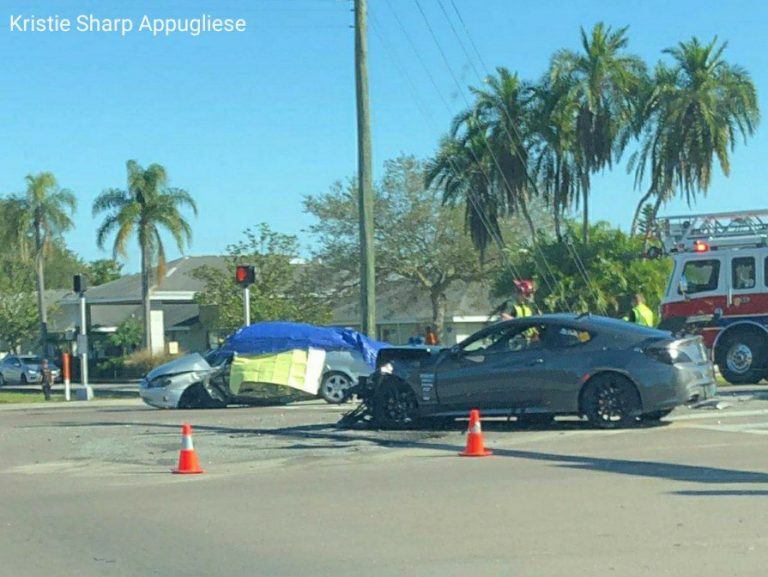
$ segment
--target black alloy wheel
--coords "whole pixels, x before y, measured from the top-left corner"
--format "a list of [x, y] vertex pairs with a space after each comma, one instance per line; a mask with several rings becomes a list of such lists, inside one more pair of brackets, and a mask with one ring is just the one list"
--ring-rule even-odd
[[373, 408], [374, 424], [383, 429], [404, 429], [414, 426], [417, 420], [418, 404], [414, 393], [406, 384], [390, 378], [381, 383], [376, 392], [373, 399]]
[[581, 404], [582, 410], [592, 424], [600, 428], [620, 428], [629, 426], [635, 423], [641, 409], [641, 404], [638, 392], [633, 383], [625, 377], [617, 373], [601, 373], [592, 378], [584, 387]]

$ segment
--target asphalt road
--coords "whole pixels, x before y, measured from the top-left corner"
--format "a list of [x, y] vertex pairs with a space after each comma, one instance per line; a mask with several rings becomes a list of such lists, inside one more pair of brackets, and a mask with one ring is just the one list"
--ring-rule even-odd
[[[462, 430], [390, 432], [336, 430], [339, 408], [319, 403], [267, 408], [242, 408], [208, 411], [157, 411], [132, 400], [0, 408], [0, 577], [99, 576], [383, 576], [632, 575], [765, 576], [768, 545], [768, 389], [728, 397], [727, 408], [680, 409], [662, 426], [600, 432], [572, 419], [546, 428], [524, 430], [501, 421], [483, 421], [485, 440], [495, 455], [481, 460], [456, 457], [465, 442]], [[170, 475], [178, 456], [181, 422], [193, 423], [195, 445], [206, 474], [194, 476]]]

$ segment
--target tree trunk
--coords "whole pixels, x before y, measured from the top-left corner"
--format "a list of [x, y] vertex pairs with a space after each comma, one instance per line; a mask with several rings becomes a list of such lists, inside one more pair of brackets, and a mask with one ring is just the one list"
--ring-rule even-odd
[[36, 222], [35, 229], [36, 253], [35, 258], [36, 282], [37, 298], [38, 310], [40, 322], [40, 349], [42, 357], [47, 357], [48, 353], [47, 346], [48, 342], [47, 319], [47, 313], [44, 300], [44, 241], [42, 233], [40, 229], [40, 224]]
[[529, 227], [531, 235], [531, 241], [534, 242], [536, 241], [536, 230], [529, 212], [527, 206], [527, 201], [523, 200], [520, 204], [521, 211]]
[[141, 271], [142, 293], [142, 299], [144, 323], [144, 345], [152, 357], [151, 323], [151, 305], [150, 282], [150, 263], [148, 242], [141, 233], [140, 235], [141, 251]]
[[634, 213], [630, 231], [630, 236], [635, 236], [642, 208], [648, 200], [649, 200], [653, 193], [650, 189], [641, 199], [638, 204]]
[[583, 239], [585, 246], [589, 244], [589, 224], [588, 201], [588, 193], [586, 189], [582, 191], [583, 197]]
[[554, 223], [557, 241], [558, 243], [562, 243], [563, 240], [561, 228], [561, 218], [560, 209], [556, 201], [554, 204]]
[[[662, 195], [658, 195], [655, 203], [654, 204], [652, 217], [654, 222], [655, 222], [657, 215], [662, 203], [663, 199]], [[645, 254], [648, 248], [650, 237], [650, 232], [646, 231], [644, 238], [643, 249], [643, 253]]]
[[432, 308], [432, 319], [434, 326], [435, 332], [438, 336], [441, 344], [444, 339], [444, 328], [447, 303], [447, 298], [445, 294], [443, 285], [430, 288], [430, 296]]

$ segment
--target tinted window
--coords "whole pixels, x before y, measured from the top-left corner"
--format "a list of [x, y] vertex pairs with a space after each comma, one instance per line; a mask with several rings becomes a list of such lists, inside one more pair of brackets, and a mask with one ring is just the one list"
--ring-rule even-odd
[[497, 343], [507, 338], [508, 333], [512, 332], [515, 327], [507, 325], [500, 325], [495, 327], [481, 337], [468, 342], [462, 346], [462, 351], [471, 352], [485, 350]]
[[524, 324], [522, 325], [502, 326], [497, 330], [493, 330], [486, 334], [482, 338], [475, 340], [463, 347], [464, 352], [511, 352], [529, 350], [541, 347], [541, 340], [547, 327], [540, 324]]
[[715, 290], [718, 288], [720, 261], [715, 259], [710, 260], [690, 261], [686, 263], [683, 271], [683, 275], [687, 281], [689, 294]]
[[557, 348], [563, 348], [579, 346], [587, 343], [593, 338], [590, 332], [586, 330], [560, 326], [550, 326], [548, 333], [549, 337], [544, 344], [548, 347]]
[[732, 259], [731, 263], [732, 275], [732, 287], [735, 289], [747, 289], [754, 288], [756, 283], [756, 274], [755, 261], [754, 257], [739, 257]]

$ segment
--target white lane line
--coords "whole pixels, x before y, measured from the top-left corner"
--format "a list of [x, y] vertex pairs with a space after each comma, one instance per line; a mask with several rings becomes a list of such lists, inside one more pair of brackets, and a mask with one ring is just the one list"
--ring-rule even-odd
[[676, 415], [666, 417], [665, 420], [672, 421], [702, 420], [705, 419], [719, 419], [737, 417], [742, 417], [768, 415], [768, 409], [755, 410], [733, 411], [727, 409], [722, 410], [704, 410], [705, 412], [692, 414]]
[[[708, 425], [702, 424], [690, 425], [686, 428], [692, 428], [696, 429], [709, 430], [720, 432], [737, 433], [745, 433], [759, 435], [768, 435], [768, 428], [760, 428], [758, 424], [757, 428], [753, 422], [752, 424], [730, 425]], [[768, 427], [768, 422], [764, 425]]]

